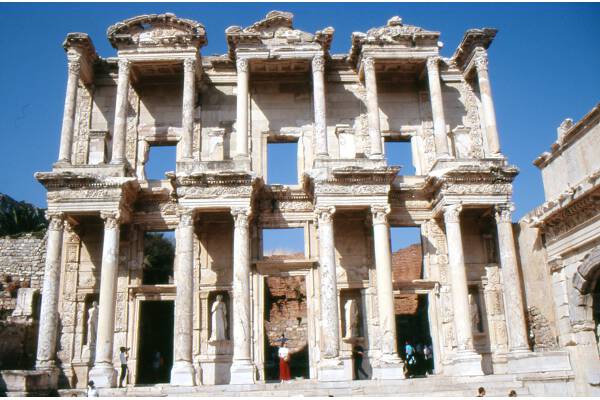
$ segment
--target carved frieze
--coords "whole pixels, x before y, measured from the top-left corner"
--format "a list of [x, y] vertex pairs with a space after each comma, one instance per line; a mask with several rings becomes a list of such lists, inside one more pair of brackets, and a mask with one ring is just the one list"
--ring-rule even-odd
[[561, 236], [583, 224], [591, 219], [600, 215], [600, 197], [595, 194], [591, 194], [575, 201], [551, 215], [544, 222], [543, 229], [547, 241], [551, 242], [556, 240]]
[[461, 95], [461, 99], [465, 106], [467, 113], [464, 119], [464, 125], [470, 129], [471, 141], [471, 149], [470, 158], [480, 159], [484, 157], [483, 146], [483, 140], [481, 128], [481, 123], [479, 115], [479, 110], [476, 97], [471, 86], [467, 82], [463, 81], [459, 89]]
[[76, 122], [72, 150], [72, 158], [73, 164], [80, 165], [86, 164], [88, 160], [89, 146], [89, 133], [91, 121], [92, 99], [92, 87], [80, 86], [77, 92], [77, 101]]

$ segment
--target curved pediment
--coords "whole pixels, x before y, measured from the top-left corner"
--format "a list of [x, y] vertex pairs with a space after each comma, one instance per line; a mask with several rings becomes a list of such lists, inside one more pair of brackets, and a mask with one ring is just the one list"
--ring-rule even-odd
[[181, 45], [192, 46], [198, 48], [207, 43], [205, 29], [203, 25], [196, 21], [188, 19], [177, 18], [176, 15], [169, 13], [163, 14], [156, 14], [137, 16], [117, 23], [109, 27], [107, 31], [107, 36], [113, 47], [119, 49], [123, 48], [142, 47], [166, 47], [176, 45]]
[[293, 14], [288, 12], [278, 11], [272, 11], [267, 14], [265, 18], [245, 28], [234, 26], [229, 27], [225, 31], [228, 43], [230, 56], [234, 56], [236, 50], [240, 47], [247, 49], [257, 49], [266, 48], [271, 50], [297, 48], [301, 48], [306, 49], [312, 47], [315, 49], [328, 51], [333, 35], [334, 29], [330, 27], [324, 29], [313, 34], [293, 28]]

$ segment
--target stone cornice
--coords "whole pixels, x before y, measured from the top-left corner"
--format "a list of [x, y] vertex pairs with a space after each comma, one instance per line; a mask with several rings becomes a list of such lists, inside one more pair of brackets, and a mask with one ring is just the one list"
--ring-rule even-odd
[[334, 30], [331, 26], [312, 34], [298, 30], [293, 28], [293, 14], [288, 12], [278, 11], [272, 11], [267, 14], [265, 18], [245, 28], [238, 26], [234, 26], [228, 27], [225, 31], [229, 56], [232, 60], [236, 58], [236, 54], [239, 46], [249, 47], [258, 49], [265, 48], [275, 49], [279, 47], [294, 48], [305, 50], [307, 45], [314, 45], [315, 49], [321, 49], [327, 56], [333, 38]]
[[102, 189], [121, 188], [128, 184], [138, 186], [136, 178], [124, 177], [104, 177], [88, 174], [77, 174], [70, 172], [37, 172], [34, 176], [47, 190], [76, 189]]
[[538, 157], [533, 161], [533, 165], [537, 166], [538, 168], [543, 169], [557, 157], [595, 126], [600, 124], [600, 102], [594, 108], [583, 117], [580, 121], [573, 125], [561, 135], [561, 138], [552, 144], [550, 152], [545, 152]]
[[398, 173], [400, 169], [399, 167], [392, 167], [374, 168], [370, 169], [357, 167], [346, 167], [342, 168], [336, 168], [332, 170], [333, 179], [328, 179], [323, 182], [330, 183], [353, 184], [366, 184], [370, 183], [375, 184], [384, 184], [391, 185]]
[[367, 33], [359, 32], [353, 32], [351, 38], [351, 47], [349, 51], [348, 57], [351, 62], [356, 65], [361, 57], [364, 46], [372, 45], [385, 48], [387, 46], [405, 46], [417, 49], [422, 46], [431, 47], [439, 47], [437, 40], [440, 36], [440, 32], [426, 30], [420, 27], [409, 25], [405, 25], [400, 17], [396, 16], [389, 19], [385, 26], [369, 29]]
[[[199, 48], [207, 43], [206, 34], [204, 26], [198, 22], [193, 20], [180, 18], [173, 14], [169, 13], [163, 14], [154, 14], [138, 16], [121, 21], [109, 27], [107, 31], [107, 37], [113, 47], [119, 49], [126, 47], [154, 47], [178, 45], [184, 44]], [[148, 37], [141, 38], [142, 33], [148, 33]]]
[[497, 33], [497, 29], [491, 28], [482, 28], [480, 29], [470, 29], [466, 31], [461, 42], [455, 51], [451, 59], [460, 69], [464, 71], [471, 59], [476, 49], [479, 48], [488, 49]]

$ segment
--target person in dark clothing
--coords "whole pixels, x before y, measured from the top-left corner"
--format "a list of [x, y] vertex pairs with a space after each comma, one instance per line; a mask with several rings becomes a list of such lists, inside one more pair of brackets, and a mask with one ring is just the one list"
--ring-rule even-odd
[[369, 378], [368, 374], [363, 369], [362, 365], [364, 354], [364, 349], [359, 345], [353, 346], [352, 355], [354, 371], [354, 379], [361, 380], [359, 372], [363, 374], [365, 379]]

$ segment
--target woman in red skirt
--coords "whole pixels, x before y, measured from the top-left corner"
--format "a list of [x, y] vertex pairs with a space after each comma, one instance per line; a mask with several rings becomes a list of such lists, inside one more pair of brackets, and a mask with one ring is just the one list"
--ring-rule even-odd
[[282, 341], [281, 346], [278, 351], [279, 361], [279, 377], [282, 382], [291, 380], [290, 372], [289, 361], [290, 354], [289, 356], [289, 350], [286, 346], [286, 341]]

